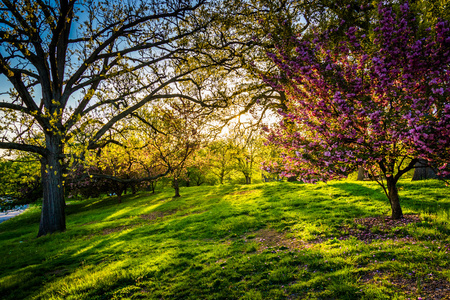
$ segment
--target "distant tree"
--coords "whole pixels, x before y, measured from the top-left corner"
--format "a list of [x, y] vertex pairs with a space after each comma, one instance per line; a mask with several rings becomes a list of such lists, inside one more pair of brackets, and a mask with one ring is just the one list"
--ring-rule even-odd
[[211, 167], [211, 171], [217, 178], [220, 184], [224, 184], [226, 177], [232, 172], [234, 163], [233, 161], [231, 140], [225, 138], [223, 139], [219, 139], [214, 141], [209, 144], [208, 149], [210, 153], [209, 156], [209, 163]]
[[212, 158], [210, 155], [209, 148], [206, 146], [204, 146], [194, 153], [190, 160], [189, 164], [187, 168], [187, 178], [186, 185], [188, 186], [192, 183], [198, 186], [205, 184], [212, 185], [216, 181], [212, 172], [212, 165], [211, 167]]
[[406, 2], [399, 5], [385, 6], [380, 4], [379, 12], [370, 25], [372, 29], [369, 33], [361, 32], [355, 27], [350, 27], [346, 32], [347, 37], [339, 43], [328, 43], [328, 35], [334, 28], [312, 37], [291, 37], [297, 46], [294, 52], [280, 44], [278, 54], [269, 54], [285, 76], [267, 79], [273, 86], [289, 94], [289, 111], [283, 115], [284, 121], [273, 131], [268, 141], [285, 149], [284, 176], [296, 175], [305, 182], [342, 178], [362, 165], [382, 187], [391, 204], [392, 218], [397, 219], [403, 217], [396, 184], [402, 175], [413, 168], [420, 158], [437, 165], [441, 174], [445, 174], [450, 152], [450, 86], [450, 33], [448, 23], [440, 20], [431, 28], [425, 30], [426, 36], [419, 29], [417, 20]]
[[240, 124], [240, 126], [235, 128], [232, 134], [231, 144], [232, 146], [232, 157], [234, 161], [234, 169], [237, 171], [242, 173], [245, 179], [245, 184], [251, 184], [253, 176], [257, 168], [259, 169], [259, 165], [262, 160], [261, 156], [262, 152], [263, 142], [258, 133], [259, 129], [252, 126], [251, 121], [247, 124]]
[[193, 158], [196, 152], [205, 141], [208, 131], [206, 127], [209, 119], [209, 115], [204, 113], [203, 108], [189, 101], [182, 99], [174, 99], [157, 106], [152, 106], [153, 109], [139, 118], [145, 122], [141, 128], [141, 132], [145, 137], [148, 142], [147, 147], [150, 147], [157, 155], [161, 164], [170, 170], [170, 174], [176, 197], [180, 196], [179, 189], [180, 179], [188, 180], [188, 168], [195, 165]]

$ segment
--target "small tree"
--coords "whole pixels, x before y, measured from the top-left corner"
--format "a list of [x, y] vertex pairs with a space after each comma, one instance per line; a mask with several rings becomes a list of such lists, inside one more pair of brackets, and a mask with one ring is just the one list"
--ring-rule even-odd
[[201, 107], [183, 99], [172, 99], [157, 106], [153, 106], [151, 111], [139, 118], [147, 125], [142, 132], [148, 141], [148, 145], [157, 155], [161, 164], [170, 170], [170, 174], [173, 179], [172, 183], [175, 191], [174, 197], [180, 197], [179, 188], [179, 183], [180, 179], [187, 179], [187, 169], [192, 163], [192, 157], [204, 140], [205, 134], [205, 128], [208, 115], [203, 114]]
[[209, 159], [211, 167], [211, 171], [218, 179], [220, 184], [224, 184], [225, 178], [233, 171], [233, 167], [232, 150], [231, 143], [225, 139], [220, 139], [222, 140], [217, 140], [213, 142], [209, 145], [209, 150], [210, 152]]
[[210, 156], [209, 147], [203, 147], [194, 153], [190, 161], [189, 165], [187, 169], [188, 180], [186, 182], [186, 186], [188, 186], [192, 183], [198, 186], [203, 185], [201, 184], [213, 185], [216, 181], [215, 177], [211, 169], [212, 167], [210, 162], [214, 159]]
[[382, 187], [390, 202], [394, 219], [402, 218], [402, 214], [396, 185], [401, 176], [414, 167], [419, 158], [437, 165], [441, 173], [445, 175], [450, 153], [450, 36], [448, 22], [438, 21], [433, 28], [425, 28], [426, 36], [421, 36], [422, 31], [410, 10], [407, 2], [396, 8], [389, 6], [379, 5], [378, 17], [374, 21], [370, 34], [362, 34], [353, 26], [346, 32], [346, 38], [336, 45], [328, 43], [329, 30], [310, 38], [291, 38], [298, 45], [293, 54], [279, 45], [279, 54], [269, 54], [285, 77], [280, 76], [267, 79], [273, 86], [289, 94], [289, 110], [280, 126], [272, 131], [268, 141], [285, 149], [284, 164], [284, 176], [296, 175], [306, 182], [344, 177], [362, 165]]
[[247, 124], [250, 128], [236, 128], [234, 132], [234, 136], [232, 144], [234, 164], [234, 169], [239, 172], [243, 174], [245, 178], [245, 184], [251, 184], [254, 172], [256, 167], [260, 160], [259, 154], [260, 154], [262, 145], [262, 141], [256, 132], [257, 128], [252, 124]]

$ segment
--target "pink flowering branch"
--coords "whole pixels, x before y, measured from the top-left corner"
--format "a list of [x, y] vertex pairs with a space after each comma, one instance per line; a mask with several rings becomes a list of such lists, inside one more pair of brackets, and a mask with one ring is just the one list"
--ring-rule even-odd
[[[393, 217], [398, 218], [402, 215], [398, 200], [396, 184], [400, 177], [413, 167], [417, 159], [423, 159], [437, 166], [440, 175], [450, 174], [447, 164], [450, 160], [450, 31], [448, 22], [440, 21], [427, 31], [428, 35], [424, 37], [420, 36], [413, 14], [406, 2], [401, 4], [397, 13], [392, 7], [380, 5], [378, 17], [372, 33], [368, 36], [351, 27], [338, 45], [328, 43], [328, 32], [317, 33], [312, 39], [300, 37], [296, 38], [297, 46], [294, 54], [279, 46], [277, 52], [268, 54], [284, 75], [265, 79], [267, 83], [289, 95], [289, 111], [283, 114], [284, 120], [278, 127], [272, 129], [268, 142], [284, 149], [283, 164], [283, 176], [295, 175], [305, 182], [325, 181], [345, 176], [362, 166], [384, 176], [386, 183], [379, 181], [391, 202]], [[407, 157], [409, 162], [401, 165]]]

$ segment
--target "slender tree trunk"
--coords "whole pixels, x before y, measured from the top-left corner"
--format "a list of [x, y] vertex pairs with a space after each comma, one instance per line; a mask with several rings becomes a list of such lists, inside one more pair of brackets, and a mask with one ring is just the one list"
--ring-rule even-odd
[[153, 195], [155, 193], [155, 189], [156, 183], [155, 181], [150, 181], [148, 187], [147, 185], [146, 191], [152, 191]]
[[221, 186], [223, 184], [225, 173], [223, 168], [220, 173], [220, 177], [219, 178]]
[[65, 218], [65, 204], [63, 182], [63, 168], [61, 163], [63, 152], [63, 147], [60, 137], [51, 135], [53, 136], [46, 136], [46, 146], [49, 152], [46, 156], [41, 159], [41, 171], [43, 191], [43, 199], [40, 224], [39, 228], [38, 237], [56, 232], [63, 231], [66, 229]]
[[390, 176], [386, 178], [387, 182], [388, 195], [391, 206], [392, 214], [392, 219], [401, 219], [403, 216], [402, 210], [400, 204], [398, 192], [396, 185], [396, 180], [391, 176]]
[[118, 183], [116, 191], [116, 193], [119, 205], [121, 202], [122, 204], [122, 195], [124, 192], [125, 191], [126, 193], [126, 185], [121, 185], [123, 184]]
[[180, 197], [179, 188], [179, 183], [178, 178], [174, 178], [173, 182], [173, 186], [175, 191], [175, 194], [174, 198], [176, 197]]
[[357, 182], [358, 181], [363, 181], [364, 179], [364, 175], [365, 171], [363, 167], [359, 167], [358, 170]]
[[251, 177], [247, 175], [245, 175], [246, 180], [246, 184], [251, 184]]

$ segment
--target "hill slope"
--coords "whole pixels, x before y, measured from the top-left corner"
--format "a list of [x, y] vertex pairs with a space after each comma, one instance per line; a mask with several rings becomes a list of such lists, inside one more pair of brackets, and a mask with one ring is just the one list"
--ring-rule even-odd
[[172, 189], [153, 194], [127, 195], [119, 205], [115, 197], [69, 201], [67, 208], [67, 232], [36, 239], [40, 207], [33, 207], [23, 214], [0, 225], [0, 299], [239, 299], [375, 299], [408, 298], [445, 299], [450, 293], [450, 272], [449, 267], [450, 227], [449, 223], [450, 201], [449, 189], [436, 181], [421, 182], [401, 182], [400, 193], [405, 219], [395, 222], [389, 219], [389, 205], [377, 184], [369, 182], [336, 182], [314, 185], [278, 182], [244, 186], [193, 187], [181, 189], [182, 198], [171, 199]]

